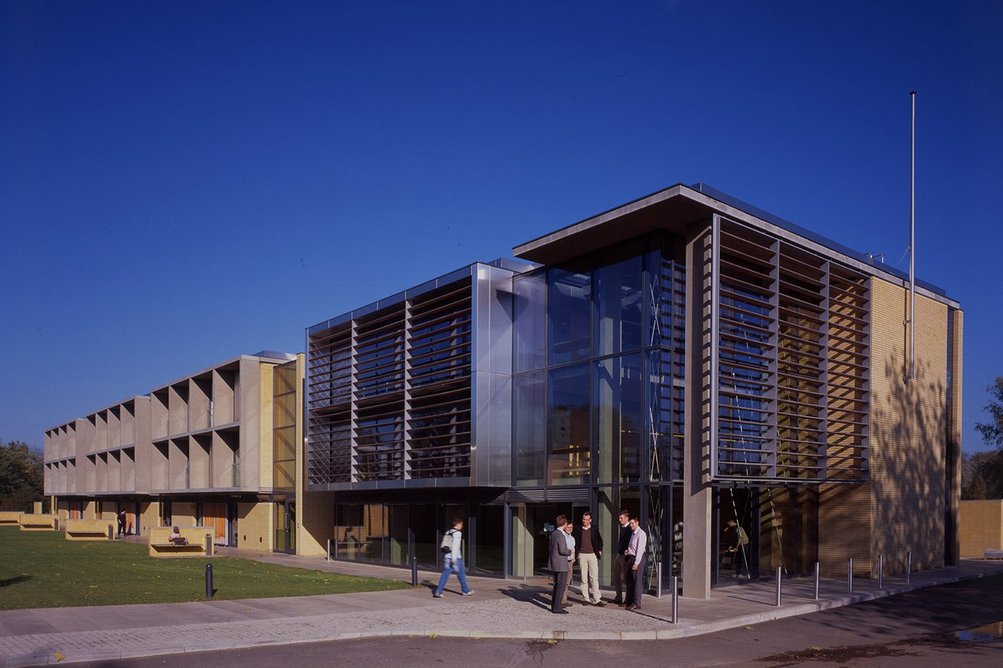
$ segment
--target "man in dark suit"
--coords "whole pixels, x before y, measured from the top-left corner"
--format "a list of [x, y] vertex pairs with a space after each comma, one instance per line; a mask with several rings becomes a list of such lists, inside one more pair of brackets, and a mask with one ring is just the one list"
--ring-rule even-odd
[[562, 600], [568, 585], [569, 567], [569, 556], [571, 552], [566, 541], [564, 527], [567, 523], [567, 519], [563, 514], [556, 517], [556, 528], [550, 535], [549, 567], [554, 572], [554, 582], [552, 600], [552, 614], [569, 614], [562, 608]]
[[[627, 572], [628, 566], [626, 553], [632, 533], [629, 523], [630, 518], [629, 511], [621, 510], [618, 517], [619, 529], [616, 554], [613, 565], [612, 582], [615, 592], [614, 604], [624, 605], [623, 590], [627, 583]], [[629, 597], [629, 586], [628, 588], [628, 599]]]

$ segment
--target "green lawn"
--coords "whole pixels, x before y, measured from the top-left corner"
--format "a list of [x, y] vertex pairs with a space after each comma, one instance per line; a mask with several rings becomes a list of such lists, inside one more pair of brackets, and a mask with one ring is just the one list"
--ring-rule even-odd
[[[177, 558], [157, 559], [147, 556], [147, 546], [120, 542], [66, 542], [63, 532], [22, 532], [16, 527], [0, 527], [0, 609], [10, 609], [196, 601], [205, 600], [205, 558]], [[232, 599], [293, 596], [388, 590], [408, 587], [405, 583], [272, 565], [233, 557], [215, 557], [211, 560], [214, 575], [215, 599]]]

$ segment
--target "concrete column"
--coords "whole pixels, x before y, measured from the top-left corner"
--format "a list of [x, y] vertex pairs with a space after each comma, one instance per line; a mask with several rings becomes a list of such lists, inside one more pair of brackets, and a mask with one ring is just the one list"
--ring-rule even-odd
[[687, 296], [686, 323], [685, 417], [683, 511], [683, 596], [708, 600], [711, 594], [712, 534], [712, 489], [704, 483], [704, 473], [709, 464], [710, 429], [709, 412], [711, 373], [709, 359], [711, 346], [709, 321], [711, 316], [711, 304], [710, 233], [709, 228], [688, 243], [686, 255]]

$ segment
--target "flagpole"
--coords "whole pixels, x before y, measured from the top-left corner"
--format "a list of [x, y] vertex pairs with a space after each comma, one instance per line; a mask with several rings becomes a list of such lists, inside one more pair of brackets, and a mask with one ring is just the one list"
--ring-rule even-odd
[[910, 313], [909, 317], [910, 329], [910, 359], [909, 380], [915, 380], [915, 322], [916, 318], [915, 283], [915, 107], [916, 91], [911, 91], [911, 146], [910, 201], [910, 237], [909, 246], [910, 258], [909, 271], [910, 293]]

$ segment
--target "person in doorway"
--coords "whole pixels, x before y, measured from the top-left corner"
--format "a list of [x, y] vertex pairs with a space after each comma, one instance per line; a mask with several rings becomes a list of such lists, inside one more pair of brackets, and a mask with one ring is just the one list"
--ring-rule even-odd
[[628, 594], [626, 609], [631, 610], [639, 610], [641, 606], [641, 599], [643, 591], [644, 573], [647, 551], [647, 537], [645, 533], [640, 527], [637, 518], [632, 518], [629, 523], [631, 534], [625, 554], [628, 565], [627, 577], [628, 581]]
[[568, 594], [571, 588], [573, 581], [573, 572], [576, 549], [576, 540], [572, 533], [574, 529], [573, 523], [569, 521], [563, 528], [565, 533], [565, 537], [569, 551], [568, 560], [568, 581], [567, 585], [564, 589], [564, 593], [562, 601], [562, 607], [570, 607], [568, 600]]
[[626, 584], [627, 568], [626, 552], [632, 532], [629, 525], [630, 516], [628, 511], [621, 510], [618, 517], [620, 527], [618, 537], [616, 556], [613, 563], [612, 582], [615, 593], [614, 604], [619, 605], [624, 605], [623, 590]]
[[443, 538], [442, 545], [444, 551], [443, 558], [443, 568], [438, 585], [433, 594], [434, 598], [443, 598], [442, 593], [451, 573], [455, 573], [460, 583], [462, 596], [472, 596], [475, 592], [469, 588], [466, 578], [462, 556], [462, 531], [464, 524], [463, 519], [455, 518], [452, 524], [452, 529], [448, 530]]
[[126, 533], [127, 515], [125, 509], [120, 509], [117, 515], [118, 527], [118, 535], [123, 537]]
[[731, 554], [736, 577], [739, 579], [749, 579], [749, 573], [747, 555], [747, 547], [749, 543], [749, 538], [745, 530], [733, 519], [726, 521], [726, 527], [727, 541], [729, 546], [725, 551]]
[[568, 614], [561, 604], [568, 586], [569, 566], [568, 556], [572, 554], [572, 550], [569, 550], [564, 528], [567, 523], [565, 515], [558, 515], [555, 521], [556, 528], [551, 532], [549, 546], [549, 567], [554, 575], [551, 612], [555, 614]]
[[580, 525], [573, 533], [576, 542], [577, 556], [581, 580], [581, 593], [586, 603], [598, 606], [604, 606], [599, 589], [598, 572], [598, 559], [602, 556], [603, 543], [601, 534], [592, 527], [592, 514], [587, 510], [582, 516]]

